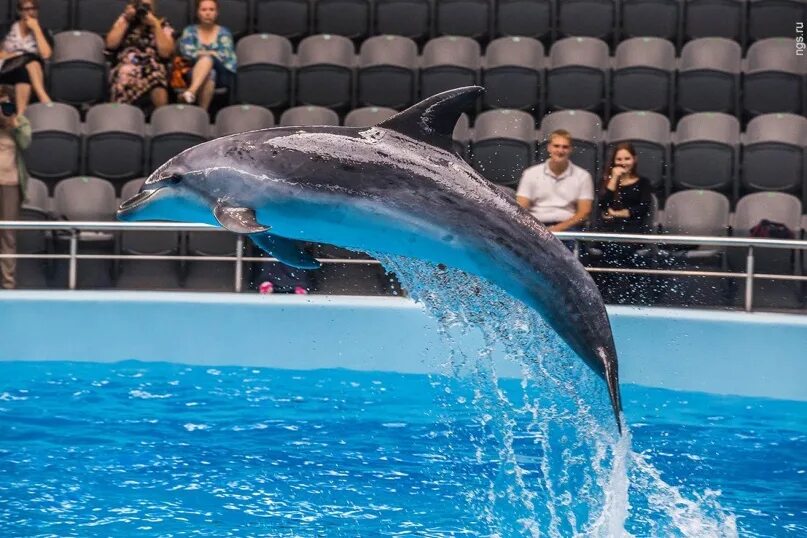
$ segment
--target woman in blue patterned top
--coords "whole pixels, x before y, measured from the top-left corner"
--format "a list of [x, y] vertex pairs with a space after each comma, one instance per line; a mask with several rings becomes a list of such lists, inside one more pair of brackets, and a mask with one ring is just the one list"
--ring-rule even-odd
[[236, 71], [236, 56], [232, 34], [227, 28], [217, 25], [218, 5], [216, 0], [197, 0], [197, 14], [198, 24], [190, 25], [184, 29], [179, 42], [180, 54], [194, 65], [190, 73], [189, 87], [182, 95], [182, 100], [188, 103], [198, 102], [206, 111], [212, 100], [214, 88], [230, 87]]

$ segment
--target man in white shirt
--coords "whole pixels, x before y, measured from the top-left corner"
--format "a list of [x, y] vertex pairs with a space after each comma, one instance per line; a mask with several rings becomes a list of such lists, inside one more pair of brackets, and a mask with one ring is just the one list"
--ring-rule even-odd
[[528, 210], [552, 232], [580, 230], [591, 213], [594, 196], [594, 188], [591, 175], [585, 170], [573, 164], [569, 158], [572, 151], [572, 138], [569, 132], [564, 130], [557, 130], [550, 133], [547, 145], [549, 159], [542, 163], [528, 168], [523, 172], [517, 191], [517, 203]]

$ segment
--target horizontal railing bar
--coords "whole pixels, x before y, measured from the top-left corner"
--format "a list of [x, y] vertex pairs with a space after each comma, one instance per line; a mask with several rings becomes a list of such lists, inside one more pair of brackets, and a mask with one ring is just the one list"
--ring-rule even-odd
[[[693, 270], [665, 269], [620, 268], [600, 267], [593, 267], [585, 266], [586, 270], [593, 273], [611, 273], [634, 274], [656, 275], [671, 276], [697, 276], [723, 278], [731, 278], [738, 279], [748, 277], [746, 272], [702, 271]], [[801, 281], [807, 281], [807, 276], [779, 274], [753, 273], [754, 279]]]

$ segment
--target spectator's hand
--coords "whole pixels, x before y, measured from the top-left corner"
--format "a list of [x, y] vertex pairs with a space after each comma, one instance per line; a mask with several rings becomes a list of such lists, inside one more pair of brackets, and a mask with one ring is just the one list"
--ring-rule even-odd
[[38, 19], [30, 15], [26, 14], [24, 17], [24, 21], [30, 30], [34, 31], [41, 30], [41, 28]]
[[0, 59], [5, 60], [3, 59], [8, 59], [16, 57], [21, 55], [24, 53], [21, 51], [14, 51], [12, 52], [0, 51]]
[[547, 228], [550, 232], [554, 232], [563, 231], [557, 226], [559, 225], [552, 225]]
[[611, 170], [611, 177], [615, 179], [618, 179], [622, 177], [627, 171], [624, 167], [620, 166], [614, 166]]
[[144, 18], [144, 22], [155, 29], [159, 29], [161, 27], [160, 20], [156, 16], [153, 11], [149, 10], [146, 14]]
[[135, 6], [131, 4], [127, 4], [124, 10], [123, 15], [123, 16], [127, 22], [132, 22], [136, 12]]

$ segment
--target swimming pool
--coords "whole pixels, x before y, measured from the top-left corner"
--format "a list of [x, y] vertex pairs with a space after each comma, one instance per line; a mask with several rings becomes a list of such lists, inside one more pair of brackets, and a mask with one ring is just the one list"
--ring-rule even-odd
[[[494, 372], [456, 373], [440, 361], [452, 352], [435, 322], [410, 301], [390, 298], [296, 297], [187, 294], [16, 292], [0, 296], [3, 322], [0, 326], [0, 422], [0, 528], [4, 535], [190, 535], [355, 536], [382, 535], [527, 535], [612, 534], [623, 529], [635, 535], [715, 535], [798, 536], [807, 532], [807, 394], [803, 348], [807, 338], [807, 320], [795, 316], [622, 308], [610, 309], [621, 362], [625, 407], [633, 445], [618, 442], [612, 456], [589, 455], [571, 430], [537, 417], [537, 410], [552, 407], [538, 387], [519, 381], [523, 368], [493, 353], [490, 364]], [[479, 346], [479, 334], [453, 334], [453, 344], [472, 350]], [[600, 488], [614, 501], [592, 525], [590, 502], [604, 502]], [[591, 461], [607, 463], [593, 478], [579, 471]]]

